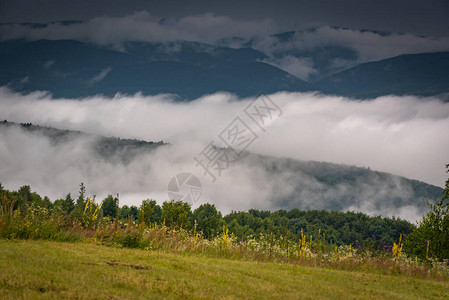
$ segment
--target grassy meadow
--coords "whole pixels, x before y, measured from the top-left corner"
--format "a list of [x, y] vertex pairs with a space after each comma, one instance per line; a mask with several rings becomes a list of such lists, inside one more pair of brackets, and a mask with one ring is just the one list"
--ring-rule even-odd
[[302, 266], [290, 263], [250, 261], [207, 256], [199, 254], [177, 253], [161, 250], [148, 250], [110, 247], [93, 243], [73, 243], [38, 240], [10, 240], [0, 239], [0, 294], [2, 299], [73, 298], [143, 299], [148, 298], [218, 299], [292, 298], [316, 299], [323, 298], [350, 298], [441, 299], [449, 299], [449, 281], [426, 279], [408, 275], [387, 275], [374, 272], [335, 270], [326, 268]]
[[[119, 208], [117, 199], [110, 196], [97, 205], [91, 197], [85, 198], [82, 187], [76, 206], [70, 195], [53, 203], [24, 187], [16, 191], [0, 190], [0, 299], [74, 298], [79, 299], [152, 299], [156, 298], [193, 299], [288, 299], [292, 298], [309, 299], [331, 298], [344, 299], [386, 298], [403, 299], [449, 299], [449, 264], [447, 230], [449, 223], [449, 180], [443, 198], [430, 205], [430, 211], [417, 226], [410, 228], [409, 224], [398, 219], [384, 219], [352, 213], [329, 213], [317, 211], [302, 212], [298, 210], [271, 212], [255, 211], [233, 213], [223, 218], [213, 205], [203, 204], [193, 212], [189, 204], [179, 201], [164, 202], [160, 208], [154, 200], [144, 200], [140, 209]], [[329, 221], [325, 231], [312, 220]], [[361, 241], [354, 233], [358, 229], [365, 229]], [[258, 232], [250, 235], [253, 226]], [[348, 243], [340, 243], [346, 238], [350, 239]], [[337, 225], [344, 220], [344, 226]]]

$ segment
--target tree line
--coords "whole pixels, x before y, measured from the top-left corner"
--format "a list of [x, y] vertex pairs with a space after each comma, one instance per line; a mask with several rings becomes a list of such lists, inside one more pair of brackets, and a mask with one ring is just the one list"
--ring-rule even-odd
[[18, 209], [25, 205], [32, 205], [44, 207], [50, 209], [59, 208], [65, 213], [74, 217], [83, 215], [87, 208], [94, 211], [98, 210], [99, 217], [108, 218], [112, 220], [131, 221], [150, 225], [155, 223], [192, 230], [196, 220], [197, 231], [202, 233], [203, 237], [211, 239], [223, 232], [224, 226], [239, 240], [244, 240], [264, 234], [287, 237], [293, 240], [300, 239], [301, 229], [305, 235], [318, 235], [319, 231], [326, 233], [325, 239], [329, 243], [339, 245], [355, 244], [363, 246], [376, 244], [376, 248], [385, 245], [392, 245], [401, 233], [408, 234], [412, 232], [414, 227], [410, 222], [396, 218], [384, 218], [380, 216], [371, 216], [358, 212], [343, 212], [320, 210], [302, 210], [296, 209], [271, 211], [252, 209], [248, 211], [234, 211], [224, 216], [213, 204], [205, 203], [194, 209], [187, 203], [180, 201], [167, 201], [159, 205], [156, 201], [151, 199], [143, 200], [140, 206], [133, 206], [124, 205], [119, 207], [119, 196], [109, 195], [101, 201], [101, 207], [94, 201], [88, 202], [85, 185], [81, 182], [78, 197], [74, 198], [70, 193], [64, 198], [58, 199], [53, 202], [47, 197], [43, 197], [32, 191], [29, 185], [23, 186], [16, 191], [5, 190], [0, 183], [0, 195], [5, 196], [14, 203], [14, 208]]

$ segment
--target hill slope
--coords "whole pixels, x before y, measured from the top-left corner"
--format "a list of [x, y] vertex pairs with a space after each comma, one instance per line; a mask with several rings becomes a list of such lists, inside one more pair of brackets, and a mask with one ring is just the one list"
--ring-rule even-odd
[[97, 94], [112, 96], [117, 93], [133, 94], [139, 91], [146, 95], [165, 93], [177, 94], [182, 98], [191, 99], [219, 91], [227, 91], [243, 97], [279, 91], [307, 91], [312, 89], [309, 84], [271, 65], [257, 61], [265, 56], [261, 53], [251, 49], [234, 49], [190, 42], [175, 42], [166, 44], [135, 42], [125, 43], [120, 52], [114, 49], [72, 40], [42, 40], [30, 42], [22, 40], [0, 42], [0, 85], [6, 85], [16, 91], [25, 92], [37, 90], [48, 90], [56, 97], [66, 97], [73, 98], [91, 96]]
[[335, 270], [269, 262], [265, 263], [172, 253], [164, 251], [148, 251], [137, 249], [122, 249], [97, 245], [93, 243], [64, 243], [28, 240], [24, 241], [18, 240], [11, 241], [2, 239], [0, 257], [0, 293], [7, 298], [84, 298], [89, 299], [117, 297], [122, 298], [193, 298], [197, 299], [238, 298], [252, 299], [267, 298], [296, 298], [301, 294], [304, 298], [319, 299], [356, 297], [363, 299], [394, 297], [400, 296], [406, 298], [426, 298], [430, 296], [436, 298], [444, 298], [447, 294], [448, 282], [418, 279], [410, 276], [382, 275], [368, 272]]
[[410, 94], [426, 96], [449, 92], [449, 52], [440, 52], [436, 53], [429, 53], [402, 55], [392, 58], [379, 61], [361, 64], [342, 72], [337, 73], [322, 80], [317, 83], [316, 87], [326, 93], [356, 97], [360, 98], [375, 97], [390, 94], [402, 95], [406, 94]]
[[[256, 200], [245, 199], [245, 205], [250, 205], [250, 208], [275, 210], [280, 209], [322, 209], [338, 211], [355, 210], [371, 214], [379, 214], [385, 216], [398, 216], [412, 220], [422, 215], [427, 209], [426, 201], [442, 197], [442, 188], [421, 182], [390, 174], [359, 167], [322, 162], [304, 161], [275, 157], [263, 156], [247, 152], [235, 163], [231, 170], [248, 173], [245, 186], [264, 196], [267, 200], [260, 199]], [[5, 122], [0, 122], [0, 133], [7, 139], [14, 135], [26, 134], [20, 137], [23, 142], [33, 139], [33, 145], [44, 139], [54, 145], [50, 150], [51, 153], [67, 152], [67, 147], [83, 146], [83, 152], [73, 151], [71, 161], [94, 161], [100, 170], [107, 164], [108, 173], [101, 176], [115, 176], [110, 168], [114, 166], [125, 165], [132, 174], [124, 173], [122, 167], [118, 168], [120, 176], [140, 181], [146, 177], [148, 170], [160, 165], [160, 159], [172, 160], [165, 153], [173, 153], [171, 148], [161, 148], [163, 142], [155, 143], [88, 135], [83, 133], [58, 130], [53, 128], [36, 126], [29, 124], [22, 125]], [[243, 182], [221, 182], [224, 187], [242, 183]], [[161, 170], [154, 169], [154, 176], [163, 176]], [[15, 173], [12, 171], [1, 176], [8, 177]], [[155, 156], [153, 151], [157, 148], [159, 156]], [[240, 206], [231, 209], [246, 209]], [[6, 132], [10, 129], [21, 129], [13, 131]], [[224, 205], [217, 202], [217, 207]], [[177, 145], [169, 145], [175, 149]], [[0, 178], [3, 182], [8, 178]], [[33, 164], [37, 163], [33, 158]]]
[[[449, 92], [448, 52], [412, 54], [396, 55], [418, 51], [448, 51], [447, 43], [440, 43], [429, 37], [416, 36], [397, 33], [323, 26], [268, 35], [245, 37], [226, 37], [210, 43], [187, 41], [173, 37], [173, 41], [134, 41], [135, 37], [123, 37], [116, 40], [88, 39], [91, 43], [73, 34], [73, 29], [87, 24], [80, 21], [63, 21], [45, 24], [33, 23], [0, 23], [0, 31], [3, 35], [0, 44], [0, 84], [20, 93], [41, 90], [48, 90], [56, 97], [80, 98], [100, 94], [112, 96], [118, 93], [133, 94], [140, 91], [145, 95], [153, 95], [163, 93], [175, 94], [179, 96], [176, 100], [191, 100], [207, 94], [223, 91], [233, 93], [240, 97], [255, 96], [261, 93], [272, 93], [280, 91], [320, 91], [325, 93], [362, 98], [369, 98], [390, 94], [437, 95]], [[57, 28], [63, 32], [67, 28], [69, 33], [55, 38], [67, 37], [67, 40], [52, 40], [51, 28]], [[396, 39], [403, 40], [409, 39], [410, 48], [395, 43]], [[377, 45], [386, 45], [386, 49], [376, 52]], [[360, 42], [355, 41], [353, 37], [360, 37]], [[435, 42], [440, 46], [430, 47]], [[424, 46], [415, 48], [412, 44]]]

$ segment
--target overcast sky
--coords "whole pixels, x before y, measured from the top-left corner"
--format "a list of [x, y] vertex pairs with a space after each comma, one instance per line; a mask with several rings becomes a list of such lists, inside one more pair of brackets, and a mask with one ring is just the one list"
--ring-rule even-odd
[[449, 0], [431, 0], [427, 1], [411, 0], [319, 0], [241, 1], [229, 0], [225, 1], [189, 0], [180, 1], [176, 0], [151, 1], [135, 0], [76, 0], [0, 0], [0, 22], [47, 22], [61, 20], [81, 20], [85, 21], [100, 16], [118, 17], [131, 14], [139, 11], [148, 11], [151, 15], [163, 18], [177, 18], [208, 13], [230, 17], [237, 20], [270, 20], [282, 29], [315, 25], [328, 25], [349, 27], [355, 29], [365, 29], [413, 33], [422, 35], [443, 36], [449, 36]]

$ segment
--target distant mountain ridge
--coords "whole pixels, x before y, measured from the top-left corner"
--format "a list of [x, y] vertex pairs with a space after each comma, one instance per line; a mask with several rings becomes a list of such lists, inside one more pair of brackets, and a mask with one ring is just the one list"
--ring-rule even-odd
[[100, 94], [112, 96], [118, 93], [132, 94], [140, 92], [146, 95], [165, 93], [176, 94], [185, 99], [194, 99], [206, 94], [222, 91], [231, 92], [243, 97], [256, 95], [262, 92], [270, 93], [282, 90], [289, 91], [308, 91], [313, 89], [309, 84], [271, 65], [259, 61], [264, 55], [252, 49], [237, 49], [218, 47], [192, 42], [180, 42], [172, 44], [172, 50], [169, 44], [129, 42], [124, 45], [125, 51], [118, 51], [108, 48], [72, 40], [42, 40], [30, 42], [19, 40], [0, 42], [0, 85], [6, 85], [16, 91], [27, 92], [38, 90], [48, 90], [56, 97], [78, 98]]
[[127, 163], [137, 155], [143, 152], [152, 151], [161, 146], [166, 145], [163, 141], [155, 142], [149, 141], [151, 142], [133, 139], [124, 139], [112, 137], [107, 137], [84, 133], [80, 131], [64, 130], [53, 128], [53, 127], [34, 125], [30, 123], [21, 123], [19, 124], [5, 120], [0, 122], [0, 129], [13, 128], [17, 128], [22, 129], [34, 135], [43, 137], [49, 140], [52, 144], [57, 145], [64, 144], [77, 139], [86, 139], [91, 140], [89, 144], [92, 148], [93, 152], [100, 158], [105, 159], [112, 159], [118, 162]]
[[[48, 91], [56, 98], [81, 98], [99, 94], [111, 97], [117, 93], [132, 94], [139, 92], [145, 95], [174, 94], [177, 101], [187, 101], [216, 92], [229, 92], [241, 97], [255, 96], [261, 93], [273, 93], [281, 91], [300, 92], [317, 91], [323, 93], [365, 99], [389, 94], [429, 96], [441, 95], [449, 92], [449, 52], [439, 52], [415, 54], [405, 54], [377, 61], [359, 64], [360, 54], [352, 46], [334, 42], [313, 44], [309, 47], [300, 43], [303, 36], [321, 31], [337, 30], [363, 34], [368, 33], [381, 37], [388, 37], [393, 33], [368, 30], [353, 31], [347, 28], [325, 26], [299, 31], [288, 31], [265, 36], [246, 38], [235, 37], [222, 39], [213, 44], [181, 40], [165, 42], [126, 41], [112, 45], [100, 45], [78, 40], [4, 40], [0, 42], [0, 86], [6, 86], [17, 92], [26, 93], [38, 90]], [[45, 24], [35, 23], [1, 23], [0, 28], [4, 32], [16, 26], [39, 30], [52, 26], [77, 26], [84, 22], [73, 20]], [[444, 101], [449, 101], [449, 97], [442, 97]]]
[[449, 92], [449, 52], [435, 52], [437, 53], [407, 54], [379, 61], [361, 64], [345, 71], [334, 74], [318, 82], [315, 86], [322, 92], [361, 98], [370, 98], [390, 94], [403, 95], [410, 94], [424, 96], [431, 96]]

